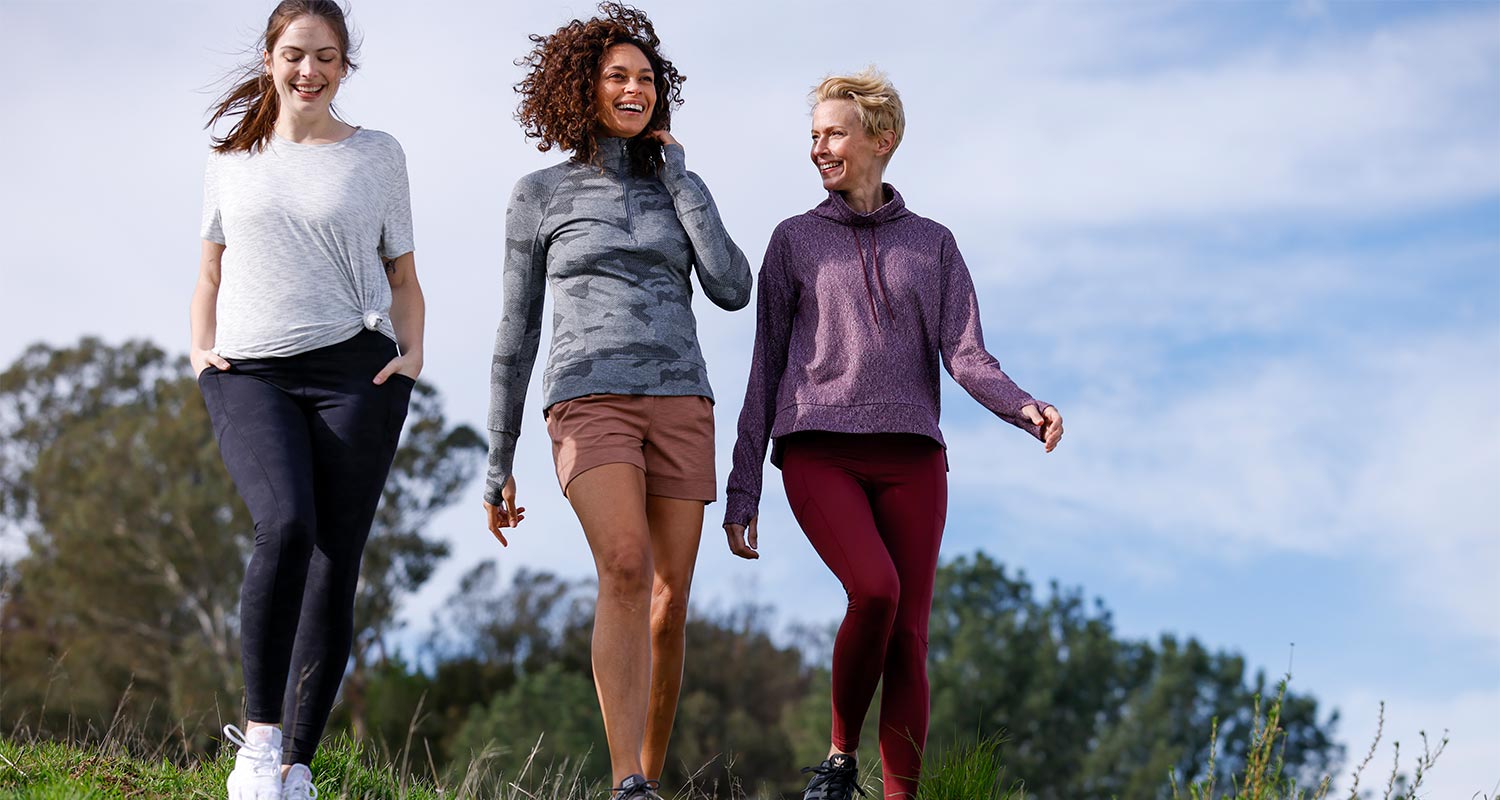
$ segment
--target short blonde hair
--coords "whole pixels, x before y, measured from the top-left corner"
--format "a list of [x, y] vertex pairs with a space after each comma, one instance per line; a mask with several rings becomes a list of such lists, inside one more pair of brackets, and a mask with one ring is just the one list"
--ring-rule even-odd
[[900, 144], [904, 135], [905, 123], [904, 109], [899, 93], [884, 73], [871, 66], [853, 75], [836, 75], [825, 78], [811, 94], [813, 105], [835, 99], [847, 99], [854, 102], [862, 124], [867, 133], [877, 138], [886, 131], [894, 131], [895, 140], [887, 159]]

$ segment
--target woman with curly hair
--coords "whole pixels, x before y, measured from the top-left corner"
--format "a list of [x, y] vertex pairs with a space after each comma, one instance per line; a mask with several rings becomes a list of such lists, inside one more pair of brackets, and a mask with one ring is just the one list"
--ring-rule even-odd
[[846, 589], [848, 604], [832, 653], [831, 744], [827, 760], [812, 768], [804, 800], [849, 800], [858, 788], [855, 756], [862, 725], [878, 684], [881, 688], [879, 739], [885, 798], [915, 798], [928, 724], [927, 633], [947, 501], [946, 461], [939, 423], [941, 364], [982, 406], [1054, 449], [1064, 432], [1059, 412], [1016, 386], [985, 347], [972, 280], [952, 234], [945, 226], [911, 212], [883, 174], [905, 131], [901, 97], [883, 74], [870, 70], [855, 75], [828, 77], [815, 89], [810, 156], [829, 195], [818, 207], [780, 223], [771, 237], [760, 274], [756, 339], [728, 485], [724, 525], [732, 553], [757, 559], [757, 521], [763, 463], [769, 439], [795, 517], [816, 551]]
[[752, 279], [746, 258], [729, 237], [704, 182], [685, 167], [683, 146], [669, 132], [672, 105], [680, 105], [683, 76], [659, 51], [660, 41], [644, 12], [605, 2], [597, 19], [571, 21], [548, 36], [532, 35], [534, 49], [520, 63], [530, 70], [516, 88], [521, 97], [517, 117], [542, 152], [556, 147], [571, 153], [570, 160], [521, 178], [507, 207], [503, 310], [493, 355], [489, 423], [491, 444], [485, 499], [488, 527], [506, 545], [503, 529], [521, 523], [512, 466], [528, 382], [539, 345], [544, 284], [551, 283], [555, 317], [542, 403], [561, 489], [577, 515], [597, 565], [598, 595], [592, 641], [593, 671], [606, 730], [617, 798], [655, 798], [681, 686], [688, 600], [706, 503], [716, 500], [711, 392], [690, 303], [692, 273], [713, 303], [730, 311], [747, 305]]
[[345, 14], [336, 0], [282, 0], [268, 18], [258, 59], [217, 104], [210, 122], [237, 120], [226, 136], [216, 139], [205, 176], [200, 270], [190, 306], [191, 359], [226, 467], [255, 522], [254, 546], [242, 584], [240, 613], [247, 724], [244, 731], [226, 725], [226, 737], [239, 748], [226, 786], [231, 800], [307, 800], [317, 795], [309, 768], [348, 663], [361, 559], [423, 361], [424, 300], [415, 271], [412, 217], [404, 152], [387, 133], [350, 125], [336, 115], [331, 103], [356, 64]]

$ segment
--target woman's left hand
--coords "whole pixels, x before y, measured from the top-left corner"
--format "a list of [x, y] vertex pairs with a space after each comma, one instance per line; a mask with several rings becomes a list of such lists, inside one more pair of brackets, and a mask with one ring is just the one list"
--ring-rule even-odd
[[1039, 413], [1034, 404], [1027, 404], [1021, 412], [1032, 424], [1040, 426], [1045, 452], [1052, 452], [1062, 437], [1063, 431], [1062, 417], [1054, 406], [1047, 406], [1045, 411]]
[[389, 361], [385, 366], [373, 379], [374, 384], [381, 385], [393, 374], [398, 373], [410, 378], [416, 380], [422, 368], [422, 358], [420, 353], [404, 353]]
[[650, 132], [646, 138], [657, 140], [662, 146], [671, 145], [682, 146], [669, 131], [665, 129]]

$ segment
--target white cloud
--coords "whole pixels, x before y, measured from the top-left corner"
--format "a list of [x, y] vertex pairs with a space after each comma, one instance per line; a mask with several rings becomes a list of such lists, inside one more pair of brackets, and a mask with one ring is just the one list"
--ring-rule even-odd
[[[1320, 36], [1293, 50], [1274, 40], [1255, 41], [1220, 63], [1174, 62], [1144, 73], [1029, 69], [1026, 63], [998, 73], [982, 92], [974, 81], [955, 80], [912, 95], [924, 113], [913, 117], [912, 133], [892, 169], [943, 185], [970, 181], [983, 199], [983, 214], [1013, 227], [1129, 223], [1168, 220], [1211, 221], [1224, 215], [1309, 214], [1340, 220], [1429, 208], [1495, 194], [1500, 188], [1500, 78], [1494, 9], [1391, 25], [1364, 34]], [[1128, 40], [1107, 52], [1130, 52]]]
[[1500, 430], [1500, 349], [1489, 330], [1465, 330], [1456, 334], [1416, 339], [1393, 349], [1342, 347], [1277, 359], [1243, 358], [1207, 385], [1172, 388], [1137, 385], [1121, 393], [1085, 395], [1067, 409], [1068, 441], [1041, 467], [1016, 455], [1015, 433], [989, 420], [972, 428], [949, 425], [954, 486], [965, 491], [965, 502], [985, 504], [1002, 486], [1031, 500], [1010, 511], [1043, 530], [1071, 520], [1109, 527], [1091, 534], [1106, 538], [1128, 529], [1198, 554], [1233, 560], [1275, 552], [1378, 559], [1417, 608], [1439, 612], [1435, 625], [1489, 638], [1500, 630], [1500, 609], [1493, 603], [1492, 581], [1500, 568]]
[[[736, 235], [755, 260], [773, 223], [816, 202], [820, 193], [805, 159], [806, 89], [826, 72], [876, 61], [889, 69], [907, 96], [912, 126], [891, 173], [916, 208], [950, 224], [965, 242], [982, 232], [1024, 241], [1041, 229], [1095, 223], [1226, 223], [1226, 214], [1297, 213], [1324, 220], [1449, 204], [1500, 190], [1497, 50], [1487, 9], [1350, 33], [1335, 26], [1291, 49], [1273, 35], [1235, 37], [1222, 55], [1199, 52], [1221, 23], [1176, 4], [1089, 5], [1087, 14], [1068, 7], [949, 3], [912, 15], [909, 6], [879, 4], [834, 40], [812, 27], [781, 24], [792, 4], [746, 7], [737, 28], [780, 30], [775, 48], [763, 37], [724, 40], [724, 18], [689, 6], [654, 9], [671, 53], [691, 76], [678, 126], [694, 167], [707, 177]], [[45, 14], [46, 4], [8, 6], [0, 65], [17, 74], [72, 41], [84, 42], [50, 67], [63, 93], [23, 82], [5, 88], [6, 103], [18, 119], [66, 120], [90, 113], [112, 124], [48, 125], [46, 137], [27, 136], [16, 126], [0, 133], [6, 180], [4, 225], [14, 256], [3, 269], [8, 292], [22, 297], [21, 313], [0, 320], [0, 350], [40, 338], [65, 342], [85, 330], [182, 340], [185, 299], [193, 268], [207, 86], [252, 38], [258, 15], [234, 6], [198, 6], [140, 36], [119, 35], [133, 20], [125, 6], [79, 3], [66, 19]], [[433, 289], [434, 369], [481, 359], [498, 289], [497, 229], [508, 187], [518, 175], [557, 158], [535, 153], [512, 122], [514, 58], [527, 47], [524, 35], [589, 9], [543, 4], [455, 9], [454, 17], [372, 0], [355, 9], [365, 36], [363, 66], [341, 98], [351, 119], [398, 133], [411, 160], [421, 268]], [[444, 382], [467, 394], [475, 385], [454, 371]]]

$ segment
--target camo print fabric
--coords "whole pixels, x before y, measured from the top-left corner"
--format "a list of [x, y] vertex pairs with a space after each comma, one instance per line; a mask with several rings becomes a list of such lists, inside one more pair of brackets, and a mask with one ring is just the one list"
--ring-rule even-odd
[[624, 139], [606, 138], [599, 141], [599, 163], [591, 165], [569, 161], [525, 176], [516, 185], [507, 210], [502, 316], [497, 332], [492, 367], [488, 424], [491, 446], [484, 499], [498, 505], [500, 488], [511, 474], [514, 450], [523, 417], [527, 387], [538, 350], [545, 285], [551, 284], [554, 311], [552, 340], [543, 382], [543, 409], [562, 401], [595, 393], [713, 397], [696, 333], [690, 275], [695, 272], [707, 297], [722, 309], [737, 310], [747, 305], [753, 280], [747, 259], [726, 232], [709, 191], [699, 177], [686, 169], [682, 146], [666, 146], [660, 177], [640, 178], [629, 175]]

